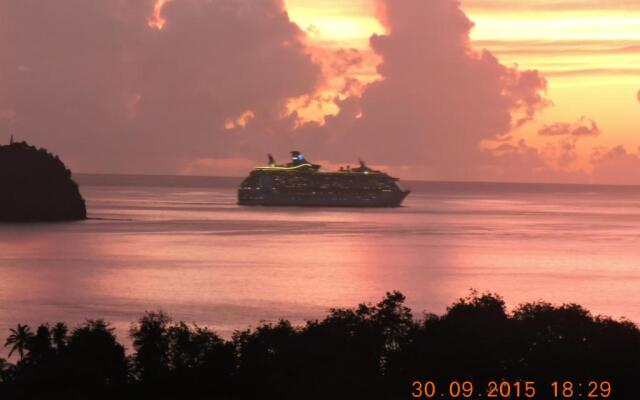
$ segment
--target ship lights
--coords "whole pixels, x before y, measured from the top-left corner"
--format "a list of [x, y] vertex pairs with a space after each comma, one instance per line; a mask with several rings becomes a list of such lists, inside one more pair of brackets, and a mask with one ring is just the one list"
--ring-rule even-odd
[[295, 163], [301, 163], [305, 162], [305, 158], [302, 153], [301, 153], [298, 151], [292, 151], [291, 153], [292, 157], [292, 161]]

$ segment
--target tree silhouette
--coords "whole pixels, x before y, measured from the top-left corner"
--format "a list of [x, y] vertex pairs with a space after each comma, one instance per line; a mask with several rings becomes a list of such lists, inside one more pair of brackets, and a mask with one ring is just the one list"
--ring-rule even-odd
[[139, 321], [138, 325], [131, 328], [130, 333], [136, 353], [133, 359], [140, 379], [147, 381], [158, 381], [165, 377], [169, 367], [169, 352], [170, 340], [168, 327], [171, 322], [171, 318], [162, 312], [148, 312]]
[[576, 384], [594, 381], [610, 381], [617, 399], [635, 399], [640, 378], [640, 330], [632, 323], [591, 315], [586, 309], [574, 304], [556, 306], [542, 302], [524, 304], [509, 313], [501, 296], [474, 292], [451, 305], [443, 315], [428, 314], [416, 320], [400, 292], [390, 292], [377, 304], [361, 304], [354, 308], [333, 309], [322, 319], [310, 321], [297, 328], [285, 319], [276, 323], [263, 323], [255, 328], [236, 332], [230, 340], [225, 340], [209, 329], [182, 322], [175, 323], [163, 312], [146, 313], [130, 330], [135, 351], [128, 360], [110, 325], [100, 320], [88, 321], [69, 334], [65, 324], [40, 325], [34, 335], [25, 324], [12, 329], [7, 344], [23, 355], [15, 366], [0, 361], [0, 399], [64, 398], [69, 399], [279, 399], [408, 399], [413, 380], [429, 380], [446, 389], [452, 380], [473, 382], [477, 395], [485, 391], [488, 381], [536, 381], [537, 398], [553, 398], [549, 384], [553, 381], [573, 380]]
[[66, 324], [62, 322], [57, 322], [51, 330], [52, 341], [55, 347], [58, 352], [62, 351], [67, 345], [69, 339], [68, 334], [68, 328]]
[[5, 347], [12, 346], [8, 355], [10, 358], [14, 352], [17, 351], [19, 355], [21, 360], [24, 358], [25, 350], [27, 350], [31, 339], [33, 335], [28, 325], [24, 325], [18, 324], [15, 329], [10, 329], [11, 335], [7, 339], [5, 343]]
[[27, 347], [29, 351], [29, 362], [38, 362], [51, 356], [53, 349], [51, 343], [51, 333], [48, 324], [43, 324], [38, 327], [35, 335], [31, 336], [27, 344]]
[[134, 347], [137, 351], [133, 358], [133, 375], [136, 379], [138, 391], [137, 397], [148, 396], [155, 398], [177, 398], [186, 396], [198, 398], [202, 396], [220, 395], [226, 397], [230, 396], [236, 363], [233, 343], [225, 341], [212, 331], [194, 325], [190, 326], [183, 322], [173, 323], [167, 315], [161, 312], [148, 312], [130, 329], [130, 334], [134, 341]]
[[74, 330], [64, 353], [68, 369], [66, 379], [70, 379], [67, 383], [78, 390], [93, 393], [93, 398], [107, 398], [115, 391], [119, 391], [127, 383], [128, 367], [124, 347], [118, 343], [112, 327], [103, 320], [90, 320]]
[[5, 376], [6, 372], [10, 367], [11, 366], [5, 359], [1, 358], [0, 358], [0, 383], [1, 383], [5, 380]]

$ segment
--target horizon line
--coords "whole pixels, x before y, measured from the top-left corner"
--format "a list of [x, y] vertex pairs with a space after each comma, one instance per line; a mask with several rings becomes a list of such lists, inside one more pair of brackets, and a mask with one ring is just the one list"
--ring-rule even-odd
[[[640, 188], [640, 184], [608, 183], [592, 183], [562, 182], [543, 182], [521, 181], [502, 181], [480, 180], [447, 180], [435, 179], [431, 180], [427, 179], [401, 179], [400, 182], [407, 182], [441, 184], [451, 183], [460, 184], [468, 183], [475, 184], [493, 184], [516, 185], [534, 185], [557, 186], [586, 186], [609, 187], [632, 188]], [[234, 179], [243, 179], [247, 176], [211, 175], [196, 175], [174, 174], [156, 174], [134, 173], [113, 173], [91, 172], [72, 172], [73, 177], [83, 176], [87, 177], [92, 176], [132, 177], [149, 178], [211, 178]]]

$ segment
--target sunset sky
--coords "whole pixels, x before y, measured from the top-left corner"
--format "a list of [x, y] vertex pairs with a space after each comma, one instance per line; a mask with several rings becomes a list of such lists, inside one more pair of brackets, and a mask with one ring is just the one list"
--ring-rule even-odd
[[[565, 121], [573, 123], [584, 117], [595, 121], [601, 132], [597, 137], [588, 138], [578, 145], [578, 158], [571, 167], [590, 169], [589, 160], [595, 147], [614, 147], [622, 145], [633, 152], [640, 144], [640, 0], [595, 0], [462, 0], [462, 9], [476, 25], [470, 34], [475, 49], [487, 48], [497, 55], [502, 63], [509, 65], [516, 64], [522, 69], [538, 69], [548, 81], [547, 97], [553, 103], [537, 116], [536, 120], [514, 133], [539, 147], [549, 146], [549, 138], [537, 134], [543, 125]], [[308, 32], [311, 39], [322, 46], [354, 47], [366, 52], [369, 48], [369, 38], [372, 33], [384, 33], [385, 29], [376, 18], [376, 0], [355, 0], [348, 2], [337, 0], [327, 0], [320, 3], [312, 0], [286, 0], [291, 18]]]
[[0, 129], [56, 151], [78, 172], [170, 173], [242, 175], [270, 151], [282, 159], [293, 146], [305, 151], [310, 158], [331, 166], [364, 157], [397, 175], [417, 179], [495, 180], [616, 183], [640, 183], [640, 131], [640, 0], [465, 0], [460, 4], [453, 0], [259, 0], [94, 1], [90, 6], [78, 0], [16, 2], [0, 0], [0, 72]]

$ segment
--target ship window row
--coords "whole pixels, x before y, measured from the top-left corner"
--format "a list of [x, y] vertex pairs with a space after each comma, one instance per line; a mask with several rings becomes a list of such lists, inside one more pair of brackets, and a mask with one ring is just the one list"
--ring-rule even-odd
[[251, 185], [269, 188], [270, 187], [287, 187], [291, 188], [327, 190], [330, 189], [343, 189], [356, 188], [366, 190], [379, 189], [394, 189], [398, 186], [393, 182], [382, 182], [378, 181], [370, 182], [346, 181], [332, 182], [311, 182], [304, 180], [290, 180], [274, 179], [271, 181], [261, 181], [257, 184]]

